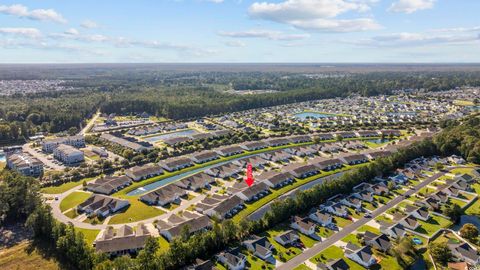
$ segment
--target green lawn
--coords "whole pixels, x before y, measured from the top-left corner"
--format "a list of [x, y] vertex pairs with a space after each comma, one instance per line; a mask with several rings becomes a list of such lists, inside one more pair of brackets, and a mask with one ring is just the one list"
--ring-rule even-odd
[[333, 234], [335, 233], [331, 230], [324, 227], [319, 227], [318, 233], [317, 231], [316, 233], [317, 235], [323, 238], [325, 238], [329, 237]]
[[64, 214], [68, 217], [73, 219], [78, 216], [78, 214], [76, 210], [75, 209], [71, 209], [66, 212]]
[[311, 270], [311, 268], [310, 268], [304, 264], [300, 264], [300, 265], [293, 269], [296, 270]]
[[79, 228], [77, 228], [76, 226], [75, 231], [81, 232], [84, 236], [84, 238], [87, 243], [87, 244], [92, 245], [93, 242], [97, 236], [100, 231], [101, 230], [94, 230]]
[[80, 192], [82, 191], [77, 191], [70, 194], [66, 197], [60, 202], [60, 210], [63, 212], [78, 205], [83, 202], [92, 195], [90, 194], [92, 193]]
[[377, 228], [375, 228], [371, 226], [367, 225], [364, 225], [357, 229], [358, 232], [364, 232], [369, 231], [373, 233], [380, 234], [380, 230]]
[[431, 236], [432, 234], [436, 232], [440, 229], [449, 227], [452, 223], [448, 220], [442, 217], [434, 215], [431, 215], [430, 219], [429, 220], [425, 222], [425, 221], [418, 220], [420, 224], [420, 228], [419, 226], [415, 231]]
[[274, 254], [274, 258], [280, 261], [280, 252], [282, 256], [286, 261], [287, 261], [301, 253], [302, 251], [301, 249], [294, 247], [287, 247], [289, 248], [284, 247], [274, 240], [275, 237], [280, 234], [290, 229], [286, 224], [282, 224], [274, 227], [274, 228], [267, 231], [259, 235], [262, 236], [266, 236], [271, 244], [275, 247], [276, 252]]
[[351, 224], [352, 222], [351, 220], [339, 217], [334, 217], [335, 223], [336, 223], [338, 227], [342, 228], [347, 226]]
[[376, 210], [374, 209], [378, 208], [371, 203], [367, 202], [362, 202], [362, 204], [363, 208], [364, 208], [371, 211]]
[[246, 265], [248, 268], [249, 269], [273, 269], [276, 267], [275, 266], [271, 264], [266, 262], [259, 258], [255, 256], [251, 253], [249, 252], [245, 249], [244, 249], [240, 252], [247, 255], [247, 261]]
[[97, 175], [97, 177], [87, 178], [82, 179], [78, 181], [70, 182], [65, 183], [57, 186], [53, 186], [41, 188], [40, 192], [46, 194], [59, 194], [69, 190], [75, 187], [80, 185], [85, 181], [87, 182], [92, 180], [98, 177]]
[[449, 200], [452, 204], [456, 204], [463, 208], [467, 203], [465, 202], [452, 197], [450, 197]]
[[140, 221], [158, 216], [165, 213], [165, 212], [155, 207], [146, 205], [140, 201], [135, 197], [126, 196], [125, 199], [129, 199], [130, 205], [126, 210], [123, 210], [114, 215], [109, 221], [109, 224], [119, 224]]
[[465, 213], [469, 215], [475, 215], [480, 216], [480, 201], [477, 197], [476, 201], [467, 208], [466, 207]]
[[331, 246], [324, 250], [320, 253], [311, 258], [310, 261], [314, 263], [314, 264], [318, 264], [320, 262], [324, 263], [328, 261], [330, 259], [334, 259], [343, 258], [350, 268], [350, 270], [362, 270], [366, 269], [364, 268], [358, 264], [349, 259], [345, 258], [342, 249], [336, 246]]
[[308, 236], [298, 232], [299, 236], [300, 236], [300, 240], [305, 246], [305, 247], [309, 248], [316, 244], [318, 242], [314, 239]]
[[350, 234], [341, 239], [341, 241], [347, 243], [349, 242], [354, 244], [358, 246], [360, 246], [360, 242], [359, 239], [358, 239], [356, 234]]
[[164, 252], [168, 250], [170, 246], [168, 241], [162, 236], [160, 236], [156, 238], [158, 240], [160, 248], [160, 252]]

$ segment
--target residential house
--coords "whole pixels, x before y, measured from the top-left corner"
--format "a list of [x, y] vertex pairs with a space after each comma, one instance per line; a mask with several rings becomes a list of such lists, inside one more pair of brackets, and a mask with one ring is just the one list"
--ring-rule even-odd
[[333, 224], [333, 218], [331, 214], [318, 210], [314, 210], [309, 216], [310, 219], [325, 227], [330, 226]]
[[454, 243], [448, 242], [448, 246], [451, 251], [453, 256], [454, 256], [460, 260], [475, 265], [479, 265], [480, 263], [480, 257], [477, 250], [473, 248], [467, 243], [463, 242], [464, 243]]
[[118, 191], [132, 184], [132, 180], [127, 176], [123, 175], [124, 176], [109, 176], [101, 177], [97, 178], [94, 182], [88, 183], [85, 188], [86, 189], [93, 192], [108, 195]]
[[236, 177], [238, 176], [236, 175], [244, 170], [239, 166], [232, 163], [229, 163], [215, 167], [210, 168], [206, 170], [205, 169], [205, 173], [213, 177], [215, 177], [225, 179], [231, 177]]
[[212, 228], [212, 224], [211, 219], [203, 215], [198, 217], [187, 220], [168, 228], [163, 228], [159, 229], [161, 235], [165, 237], [169, 242], [175, 237], [180, 236], [184, 227], [188, 228], [188, 232], [191, 234], [208, 230]]
[[407, 229], [413, 230], [417, 229], [420, 225], [417, 219], [412, 214], [408, 215], [400, 215], [398, 214], [394, 216], [394, 221], [398, 222], [400, 224], [405, 228], [409, 228]]
[[95, 215], [103, 218], [120, 210], [130, 205], [129, 201], [103, 195], [97, 194], [93, 194], [87, 199], [76, 207], [77, 211], [81, 213], [85, 213], [87, 216], [91, 216]]
[[339, 159], [335, 158], [330, 158], [318, 157], [313, 159], [309, 161], [309, 163], [315, 166], [320, 170], [327, 171], [334, 170], [342, 167], [343, 166], [343, 162]]
[[180, 170], [188, 167], [193, 166], [193, 164], [192, 160], [186, 157], [174, 157], [163, 160], [158, 163], [161, 167], [170, 172]]
[[396, 239], [400, 239], [404, 237], [406, 233], [405, 229], [402, 224], [396, 223], [382, 223], [380, 227], [380, 232], [392, 238]]
[[259, 156], [266, 160], [273, 162], [289, 162], [292, 157], [292, 155], [285, 150], [278, 150], [276, 151], [263, 153]]
[[294, 216], [290, 224], [290, 227], [306, 235], [311, 235], [315, 233], [316, 225], [311, 221], [307, 218], [303, 218], [298, 216]]
[[263, 260], [265, 260], [269, 259], [272, 255], [272, 251], [275, 247], [268, 241], [267, 237], [261, 237], [253, 235], [250, 239], [243, 241], [242, 244], [244, 246], [256, 256]]
[[384, 252], [388, 251], [391, 248], [392, 244], [386, 234], [381, 234], [379, 235], [369, 231], [366, 231], [363, 235], [363, 239], [367, 245], [368, 245], [375, 249], [380, 250]]
[[147, 164], [149, 165], [137, 166], [136, 166], [126, 170], [125, 174], [133, 180], [136, 181], [140, 181], [146, 179], [163, 174], [163, 169], [159, 166], [155, 164]]
[[211, 217], [216, 216], [221, 219], [230, 218], [232, 217], [245, 207], [244, 206], [242, 199], [241, 199], [237, 196], [231, 196], [231, 197], [221, 202], [217, 205], [212, 208], [205, 211], [206, 214]]
[[46, 152], [47, 153], [53, 153], [54, 150], [61, 144], [63, 144], [71, 146], [77, 148], [81, 148], [85, 147], [85, 140], [84, 136], [80, 135], [74, 135], [76, 136], [71, 136], [55, 138], [53, 139], [45, 140], [41, 143], [42, 145], [42, 151]]
[[146, 226], [140, 223], [134, 232], [133, 228], [127, 225], [123, 225], [116, 230], [110, 226], [105, 229], [101, 232], [101, 236], [96, 239], [93, 244], [97, 252], [110, 253], [108, 254], [114, 255], [133, 254], [144, 247], [146, 241], [151, 235]]
[[307, 177], [315, 175], [319, 173], [319, 169], [315, 166], [310, 164], [300, 163], [292, 163], [282, 168], [283, 172], [288, 172], [297, 178], [307, 178]]
[[286, 172], [281, 172], [270, 170], [259, 175], [255, 177], [257, 181], [261, 181], [263, 182], [268, 186], [275, 189], [280, 188], [293, 182], [294, 178], [290, 173]]
[[248, 151], [252, 151], [259, 150], [265, 148], [269, 147], [268, 146], [265, 142], [259, 141], [255, 141], [251, 142], [246, 142], [239, 146], [242, 148]]
[[324, 204], [324, 210], [337, 216], [346, 218], [348, 215], [348, 211], [346, 207], [342, 203], [338, 202], [336, 203], [331, 201]]
[[246, 202], [255, 201], [263, 197], [269, 193], [269, 189], [267, 185], [263, 182], [259, 182], [251, 186], [236, 194], [236, 195]]
[[171, 203], [180, 203], [180, 197], [184, 196], [188, 193], [183, 189], [174, 184], [169, 184], [155, 190], [141, 196], [140, 200], [148, 204], [153, 205], [157, 205], [164, 206]]
[[356, 197], [357, 196], [353, 195], [354, 194], [348, 196], [343, 198], [340, 202], [349, 207], [355, 208], [357, 210], [361, 210], [362, 208], [362, 204], [361, 200]]
[[209, 188], [211, 183], [215, 183], [215, 179], [209, 175], [203, 172], [200, 172], [182, 179], [174, 184], [178, 186], [185, 189], [188, 189], [196, 191], [202, 188]]
[[286, 232], [281, 233], [274, 237], [275, 241], [282, 245], [283, 246], [289, 246], [295, 243], [300, 240], [300, 236], [295, 231], [291, 230], [284, 231]]
[[221, 252], [217, 255], [216, 256], [217, 260], [223, 264], [227, 269], [232, 270], [241, 270], [245, 269], [245, 265], [247, 258], [244, 254], [240, 253], [239, 248], [234, 248], [236, 249], [231, 249]]
[[377, 263], [370, 246], [359, 247], [355, 245], [350, 242], [348, 242], [345, 248], [345, 257], [346, 257], [350, 259], [367, 268], [368, 268]]
[[368, 157], [362, 154], [349, 154], [347, 155], [342, 156], [344, 157], [340, 157], [340, 160], [344, 162], [344, 164], [353, 165], [359, 164], [363, 163], [368, 162]]
[[198, 164], [205, 163], [214, 160], [218, 159], [219, 157], [217, 153], [213, 151], [207, 150], [203, 151], [194, 153], [189, 156], [191, 160]]
[[244, 149], [237, 145], [232, 145], [234, 146], [226, 146], [215, 149], [214, 151], [221, 156], [225, 156], [223, 157], [235, 155], [244, 152]]

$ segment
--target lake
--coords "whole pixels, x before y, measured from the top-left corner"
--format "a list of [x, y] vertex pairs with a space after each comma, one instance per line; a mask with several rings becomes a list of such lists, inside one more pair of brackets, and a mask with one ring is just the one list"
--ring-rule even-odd
[[143, 138], [143, 140], [148, 142], [151, 143], [155, 143], [159, 141], [176, 137], [179, 137], [193, 135], [199, 133], [199, 132], [193, 129], [188, 129], [184, 130], [175, 132], [167, 133], [149, 137]]
[[313, 112], [304, 112], [293, 115], [298, 119], [303, 120], [304, 120], [308, 118], [316, 118], [314, 119], [322, 118], [326, 118], [335, 117], [335, 115], [321, 113]]

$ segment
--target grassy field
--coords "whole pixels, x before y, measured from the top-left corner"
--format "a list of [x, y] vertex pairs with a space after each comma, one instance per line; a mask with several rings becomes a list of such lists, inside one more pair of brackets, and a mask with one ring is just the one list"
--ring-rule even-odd
[[45, 194], [59, 194], [69, 190], [75, 187], [81, 185], [84, 181], [88, 181], [87, 182], [92, 180], [97, 177], [92, 177], [94, 178], [85, 178], [78, 181], [70, 182], [65, 183], [57, 186], [53, 186], [41, 188], [40, 192], [44, 193]]
[[311, 270], [311, 268], [310, 268], [304, 264], [302, 264], [293, 269], [296, 270]]
[[109, 224], [119, 224], [132, 222], [139, 221], [158, 216], [165, 213], [165, 212], [155, 207], [149, 206], [141, 202], [135, 197], [125, 196], [125, 199], [128, 199], [131, 205], [125, 210], [121, 211], [116, 214], [109, 220]]
[[347, 226], [351, 224], [352, 222], [351, 220], [339, 217], [334, 217], [335, 222], [338, 227], [342, 228]]
[[274, 254], [275, 259], [280, 260], [279, 254], [281, 253], [284, 259], [287, 261], [296, 256], [302, 252], [301, 249], [294, 247], [287, 247], [289, 248], [284, 247], [274, 240], [275, 237], [280, 234], [290, 229], [287, 225], [283, 224], [282, 225], [278, 225], [271, 229], [259, 235], [264, 236], [266, 236], [271, 244], [275, 247], [276, 253], [277, 254]]
[[63, 212], [78, 205], [84, 201], [91, 196], [91, 193], [81, 192], [82, 191], [77, 191], [70, 194], [61, 201], [60, 206], [60, 210]]
[[41, 255], [37, 250], [30, 250], [28, 242], [23, 242], [14, 246], [0, 251], [0, 269], [5, 270], [14, 270], [12, 269], [27, 270], [37, 269], [46, 270], [56, 270], [61, 268], [59, 266], [53, 258], [46, 258]]
[[80, 232], [83, 233], [85, 241], [86, 241], [88, 245], [92, 245], [93, 242], [96, 238], [100, 231], [101, 230], [94, 230], [79, 228], [75, 228], [75, 230]]
[[469, 215], [475, 215], [480, 216], [480, 201], [477, 197], [477, 200], [467, 208], [465, 209], [465, 213]]

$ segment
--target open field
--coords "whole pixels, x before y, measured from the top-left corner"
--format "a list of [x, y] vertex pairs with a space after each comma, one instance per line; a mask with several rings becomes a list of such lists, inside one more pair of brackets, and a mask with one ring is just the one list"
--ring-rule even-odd
[[15, 269], [22, 270], [31, 270], [35, 269], [42, 270], [56, 270], [61, 269], [57, 263], [53, 258], [47, 258], [41, 255], [37, 249], [30, 250], [29, 242], [25, 241], [18, 244], [14, 246], [0, 251], [0, 269], [5, 270], [11, 270]]
[[90, 181], [98, 177], [93, 177], [91, 178], [85, 178], [78, 181], [70, 182], [65, 183], [57, 186], [53, 186], [41, 188], [41, 190], [40, 191], [45, 194], [59, 194], [69, 190], [86, 182]]

